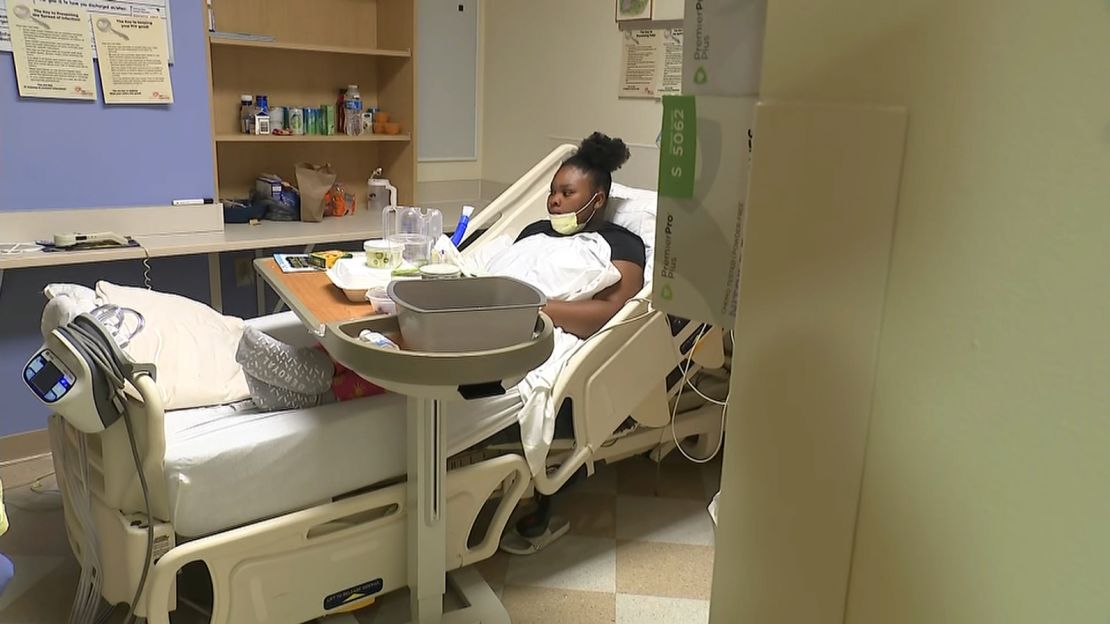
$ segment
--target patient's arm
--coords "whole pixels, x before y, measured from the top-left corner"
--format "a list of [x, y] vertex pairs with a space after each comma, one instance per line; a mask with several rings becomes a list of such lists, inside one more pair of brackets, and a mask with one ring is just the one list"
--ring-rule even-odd
[[593, 335], [605, 325], [643, 286], [643, 268], [632, 262], [618, 260], [613, 262], [622, 277], [618, 282], [602, 291], [589, 300], [565, 302], [561, 301], [549, 301], [543, 310], [556, 326], [583, 339]]

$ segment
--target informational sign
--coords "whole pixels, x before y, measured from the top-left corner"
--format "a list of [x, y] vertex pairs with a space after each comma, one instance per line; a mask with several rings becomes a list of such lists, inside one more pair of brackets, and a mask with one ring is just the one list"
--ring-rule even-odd
[[10, 32], [19, 96], [24, 97], [96, 100], [96, 93], [93, 65], [86, 25], [88, 18], [87, 12], [79, 7], [46, 7], [19, 0], [9, 1], [11, 11]]
[[657, 98], [666, 95], [675, 95], [681, 92], [682, 80], [683, 28], [678, 28], [664, 29], [624, 30], [619, 91], [619, 97], [640, 98]]
[[[93, 46], [93, 38], [96, 18], [103, 15], [139, 17], [163, 17], [168, 51], [168, 59], [170, 64], [174, 63], [169, 4], [169, 0], [20, 0], [20, 3], [30, 6], [48, 6], [78, 7], [86, 10], [90, 16], [88, 27], [90, 47], [95, 58], [97, 52]], [[0, 51], [12, 51], [12, 46], [7, 12], [4, 1], [0, 0]], [[14, 4], [14, 0], [8, 0], [9, 4]]]
[[161, 18], [101, 15], [94, 17], [96, 46], [98, 51], [100, 74], [106, 104], [168, 104], [173, 102], [172, 86], [169, 73], [167, 45]]

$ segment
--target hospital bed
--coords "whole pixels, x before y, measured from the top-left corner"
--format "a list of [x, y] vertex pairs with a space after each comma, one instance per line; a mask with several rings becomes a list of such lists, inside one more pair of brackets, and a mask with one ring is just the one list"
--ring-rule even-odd
[[[135, 612], [156, 624], [164, 624], [177, 604], [176, 578], [185, 565], [203, 563], [212, 582], [212, 622], [302, 622], [363, 606], [372, 598], [406, 586], [406, 519], [405, 460], [392, 447], [366, 452], [371, 440], [398, 433], [378, 430], [373, 410], [398, 410], [397, 397], [377, 397], [297, 411], [262, 413], [243, 405], [163, 411], [155, 382], [145, 376], [137, 389], [142, 397], [129, 403], [153, 516], [154, 564]], [[547, 470], [534, 475], [519, 453], [496, 453], [450, 470], [446, 476], [447, 570], [461, 570], [450, 582], [472, 602], [497, 600], [470, 565], [493, 555], [514, 507], [531, 490], [553, 495], [580, 469], [592, 474], [596, 465], [651, 451], [658, 460], [682, 440], [692, 440], [692, 453], [703, 457], [718, 447], [724, 424], [722, 408], [687, 394], [677, 401], [687, 378], [701, 372], [727, 379], [725, 342], [719, 330], [672, 318], [650, 308], [650, 284], [594, 337], [581, 344], [568, 361], [552, 391], [558, 407], [572, 416], [574, 438], [555, 441], [547, 457]], [[147, 530], [144, 502], [126, 431], [120, 421], [98, 434], [83, 434], [55, 415], [49, 420], [55, 461], [64, 496], [67, 535], [77, 556], [90, 547], [100, 554], [101, 594], [110, 604], [130, 602], [146, 567]], [[467, 253], [500, 234], [514, 237], [527, 224], [545, 217], [549, 179], [575, 146], [564, 145], [552, 152], [471, 221], [472, 230], [486, 230]], [[653, 244], [654, 204], [650, 193], [614, 190], [611, 218], [642, 236], [649, 247]], [[488, 418], [472, 431], [453, 439], [455, 449], [467, 448], [511, 424], [519, 404], [507, 396], [488, 399]], [[247, 322], [291, 344], [310, 344], [317, 338], [290, 312]], [[487, 503], [497, 506], [483, 533], [475, 530], [478, 514]], [[79, 509], [83, 489], [89, 493], [89, 509]], [[76, 466], [82, 447], [87, 461]]]

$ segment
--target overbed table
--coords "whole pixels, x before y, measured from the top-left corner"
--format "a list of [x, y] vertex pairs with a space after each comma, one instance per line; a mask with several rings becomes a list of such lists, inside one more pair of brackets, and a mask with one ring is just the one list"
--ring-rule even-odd
[[494, 351], [446, 354], [427, 354], [381, 349], [356, 339], [362, 328], [389, 333], [397, 328], [396, 317], [375, 314], [369, 302], [351, 303], [323, 272], [283, 273], [272, 258], [255, 260], [255, 269], [314, 335], [318, 336], [332, 358], [388, 390], [407, 395], [407, 425], [408, 584], [410, 591], [411, 621], [415, 624], [478, 624], [510, 623], [507, 612], [487, 585], [472, 569], [452, 572], [452, 584], [469, 606], [444, 614], [443, 600], [446, 589], [446, 536], [444, 483], [446, 476], [446, 450], [442, 423], [444, 401], [459, 400], [464, 389], [504, 380], [516, 380], [548, 359], [553, 349], [553, 329], [550, 319], [541, 314], [532, 341]]

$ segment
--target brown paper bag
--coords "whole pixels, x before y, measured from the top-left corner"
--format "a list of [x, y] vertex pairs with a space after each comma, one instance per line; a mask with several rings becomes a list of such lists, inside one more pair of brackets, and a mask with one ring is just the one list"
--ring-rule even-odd
[[295, 176], [300, 195], [301, 207], [301, 220], [308, 222], [318, 222], [323, 220], [325, 209], [325, 196], [335, 181], [336, 175], [330, 164], [316, 165], [305, 162], [295, 164]]

